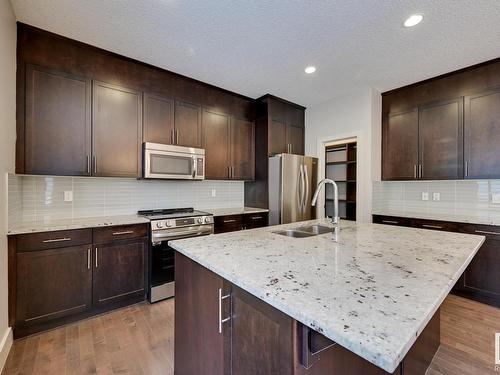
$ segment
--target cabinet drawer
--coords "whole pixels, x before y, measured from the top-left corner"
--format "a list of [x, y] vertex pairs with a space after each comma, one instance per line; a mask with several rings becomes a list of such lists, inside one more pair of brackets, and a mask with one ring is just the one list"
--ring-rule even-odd
[[458, 230], [458, 225], [457, 223], [441, 221], [434, 220], [420, 219], [411, 219], [412, 227], [417, 228], [436, 230], [455, 232], [459, 231]]
[[500, 226], [489, 225], [467, 224], [459, 224], [457, 232], [458, 231], [462, 233], [481, 235], [486, 237], [487, 239], [495, 241], [500, 241]]
[[53, 231], [18, 235], [16, 238], [17, 244], [17, 252], [24, 252], [40, 250], [60, 248], [88, 244], [92, 243], [92, 229], [80, 229], [76, 230]]
[[242, 226], [246, 229], [250, 229], [264, 227], [268, 225], [268, 216], [267, 212], [261, 212], [263, 213], [245, 214], [243, 218], [243, 222]]
[[401, 226], [405, 226], [410, 227], [411, 225], [411, 219], [407, 218], [397, 217], [387, 216], [377, 215], [373, 215], [373, 223], [379, 224], [383, 224]]
[[214, 233], [222, 233], [241, 230], [242, 228], [243, 219], [242, 215], [230, 215], [226, 216], [218, 216], [214, 217]]
[[132, 225], [111, 226], [109, 227], [95, 228], [93, 231], [93, 235], [94, 243], [98, 243], [113, 242], [113, 241], [129, 239], [145, 237], [148, 235], [148, 228], [147, 224], [134, 224]]

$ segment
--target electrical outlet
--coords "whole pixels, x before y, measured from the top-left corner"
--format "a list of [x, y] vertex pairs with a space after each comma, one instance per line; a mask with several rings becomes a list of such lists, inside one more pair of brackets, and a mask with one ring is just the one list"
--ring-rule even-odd
[[492, 203], [495, 204], [500, 204], [500, 194], [496, 193], [498, 194], [493, 193], [495, 194], [492, 194]]
[[436, 192], [434, 193], [433, 194], [433, 201], [440, 201], [440, 193]]
[[429, 199], [429, 193], [427, 192], [422, 192], [421, 199], [422, 197], [422, 201], [428, 201]]
[[72, 202], [73, 200], [73, 191], [64, 191], [64, 201], [67, 202]]
[[212, 189], [211, 191], [211, 195], [212, 197], [216, 197], [216, 189]]

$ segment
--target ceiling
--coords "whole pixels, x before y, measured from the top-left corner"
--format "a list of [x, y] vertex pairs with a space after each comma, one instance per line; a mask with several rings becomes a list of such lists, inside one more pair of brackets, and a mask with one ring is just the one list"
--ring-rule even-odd
[[[492, 0], [274, 0], [11, 0], [18, 20], [81, 41], [255, 98], [267, 92], [307, 106], [368, 86], [384, 91], [500, 56], [500, 1]], [[402, 26], [405, 19], [414, 12], [424, 14], [424, 21], [415, 27], [407, 29]], [[318, 72], [306, 76], [304, 67], [315, 64]]]

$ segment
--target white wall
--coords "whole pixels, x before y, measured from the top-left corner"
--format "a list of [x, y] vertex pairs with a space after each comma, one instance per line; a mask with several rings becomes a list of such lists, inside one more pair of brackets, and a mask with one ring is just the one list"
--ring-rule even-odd
[[16, 80], [16, 27], [14, 14], [9, 0], [0, 0], [0, 174], [1, 178], [0, 189], [0, 370], [2, 369], [12, 341], [11, 331], [8, 327], [7, 262], [7, 243], [6, 239], [7, 219], [7, 172], [13, 172], [15, 163], [15, 102]]
[[[320, 178], [324, 178], [324, 143], [335, 140], [357, 137], [358, 146], [357, 165], [357, 221], [371, 222], [372, 198], [372, 180], [380, 180], [381, 130], [381, 94], [370, 88], [364, 88], [341, 97], [335, 98], [306, 109], [305, 150], [306, 155], [319, 157], [320, 171]], [[318, 207], [323, 207], [321, 201]], [[321, 217], [325, 212], [320, 212]]]

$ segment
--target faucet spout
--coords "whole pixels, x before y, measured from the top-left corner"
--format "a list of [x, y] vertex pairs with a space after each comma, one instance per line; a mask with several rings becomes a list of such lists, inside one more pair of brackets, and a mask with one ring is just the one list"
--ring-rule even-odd
[[311, 206], [315, 206], [316, 204], [321, 190], [325, 184], [329, 184], [333, 185], [334, 191], [334, 215], [331, 219], [331, 221], [334, 226], [333, 234], [334, 236], [334, 240], [338, 242], [339, 222], [338, 196], [338, 187], [335, 181], [328, 179], [322, 179], [318, 184], [315, 192], [312, 199]]

